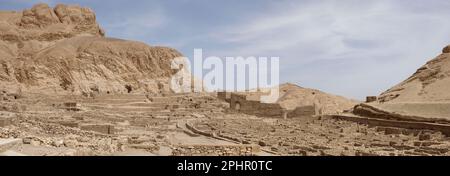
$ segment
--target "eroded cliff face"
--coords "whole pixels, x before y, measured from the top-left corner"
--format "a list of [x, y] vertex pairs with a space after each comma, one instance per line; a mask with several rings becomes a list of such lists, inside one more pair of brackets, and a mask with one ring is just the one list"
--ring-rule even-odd
[[38, 4], [21, 12], [5, 11], [0, 12], [0, 89], [43, 93], [80, 94], [89, 95], [93, 93], [110, 93], [147, 92], [157, 92], [170, 91], [169, 87], [170, 77], [178, 71], [171, 68], [171, 60], [182, 55], [172, 48], [149, 46], [143, 43], [104, 37], [104, 32], [96, 21], [95, 13], [91, 9], [72, 5], [58, 5], [52, 8], [45, 4]]

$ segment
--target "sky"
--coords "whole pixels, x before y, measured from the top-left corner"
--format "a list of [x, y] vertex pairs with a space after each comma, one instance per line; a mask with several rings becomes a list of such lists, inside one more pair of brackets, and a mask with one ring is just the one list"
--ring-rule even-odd
[[141, 41], [153, 46], [168, 46], [176, 49], [186, 56], [192, 59], [194, 48], [202, 48], [205, 56], [251, 56], [280, 57], [280, 82], [293, 82], [303, 87], [314, 88], [330, 93], [361, 100], [370, 95], [377, 95], [407, 78], [429, 60], [441, 53], [443, 47], [450, 44], [450, 1], [444, 0], [313, 0], [182, 0], [47, 0], [0, 0], [0, 10], [20, 10], [31, 7], [38, 2], [43, 2], [53, 6], [59, 3], [74, 4], [89, 7], [95, 11], [98, 22], [110, 37]]

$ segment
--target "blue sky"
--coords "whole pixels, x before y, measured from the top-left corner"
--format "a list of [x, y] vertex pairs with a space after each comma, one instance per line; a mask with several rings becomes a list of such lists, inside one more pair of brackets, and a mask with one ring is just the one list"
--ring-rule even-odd
[[427, 61], [439, 54], [444, 46], [450, 43], [450, 1], [442, 0], [367, 0], [363, 1], [355, 0], [257, 0], [230, 0], [226, 1], [214, 0], [107, 0], [0, 0], [0, 10], [19, 10], [30, 7], [35, 3], [44, 2], [53, 6], [59, 3], [77, 4], [92, 8], [96, 13], [98, 22], [106, 31], [108, 37], [121, 38], [146, 42], [150, 45], [161, 45], [175, 48], [188, 57], [192, 57], [194, 48], [203, 48], [204, 56], [279, 56], [281, 62], [280, 73], [282, 82], [292, 82], [304, 87], [316, 88], [323, 91], [362, 100], [367, 95], [376, 95], [405, 79]]

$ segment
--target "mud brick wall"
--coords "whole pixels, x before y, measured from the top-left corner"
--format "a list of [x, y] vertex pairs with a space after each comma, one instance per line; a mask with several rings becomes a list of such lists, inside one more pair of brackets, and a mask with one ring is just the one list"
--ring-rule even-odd
[[231, 93], [229, 92], [219, 92], [218, 91], [217, 96], [220, 100], [223, 100], [230, 103], [231, 97]]
[[239, 111], [243, 113], [254, 115], [266, 117], [282, 117], [283, 113], [283, 109], [279, 104], [271, 103], [261, 103], [260, 101], [254, 100], [248, 100], [246, 96], [245, 95], [231, 94], [230, 104], [230, 108], [236, 110], [239, 105]]
[[292, 111], [288, 113], [288, 117], [290, 118], [295, 117], [310, 117], [315, 115], [316, 113], [316, 107], [314, 106], [300, 106], [302, 107], [298, 107]]
[[238, 103], [241, 104], [243, 104], [241, 103], [247, 101], [245, 96], [244, 95], [240, 95], [232, 93], [230, 96], [230, 108], [232, 109], [236, 109], [236, 107]]
[[241, 101], [239, 102], [241, 107], [240, 106], [240, 111], [242, 112], [255, 113], [259, 110], [260, 106], [260, 102], [251, 100], [252, 101], [246, 100], [245, 101]]
[[283, 113], [283, 108], [278, 104], [260, 103], [259, 106], [258, 110], [255, 114], [262, 116], [273, 117], [282, 117]]
[[254, 156], [256, 152], [257, 153], [260, 152], [260, 147], [256, 145], [193, 145], [191, 146], [175, 146], [172, 151], [172, 155], [175, 156]]

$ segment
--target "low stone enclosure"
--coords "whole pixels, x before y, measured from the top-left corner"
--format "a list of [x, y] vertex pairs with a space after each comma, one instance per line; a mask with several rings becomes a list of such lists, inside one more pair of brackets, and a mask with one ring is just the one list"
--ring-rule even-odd
[[253, 95], [251, 96], [238, 93], [222, 92], [218, 92], [217, 95], [218, 98], [229, 103], [230, 103], [230, 109], [247, 114], [259, 116], [264, 117], [284, 118], [307, 117], [318, 115], [318, 109], [314, 105], [297, 107], [292, 110], [288, 110], [284, 108], [278, 103], [264, 103], [260, 101], [260, 95], [258, 96]]

